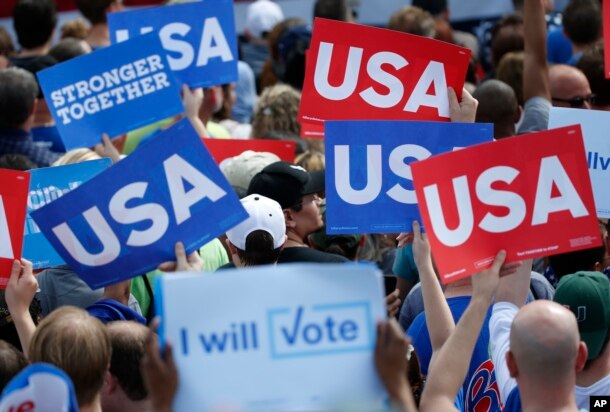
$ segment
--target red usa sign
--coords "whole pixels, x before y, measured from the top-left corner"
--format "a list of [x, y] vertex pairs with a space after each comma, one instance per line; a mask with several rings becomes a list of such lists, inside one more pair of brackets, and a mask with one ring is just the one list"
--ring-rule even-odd
[[601, 241], [580, 126], [576, 125], [492, 142], [437, 156], [411, 164], [414, 184], [421, 214], [443, 282], [448, 283], [480, 271], [489, 266], [500, 249], [507, 250], [507, 261], [516, 261], [599, 246]]
[[294, 141], [280, 140], [254, 139], [215, 139], [203, 138], [201, 139], [218, 165], [225, 159], [239, 155], [245, 151], [250, 150], [258, 152], [269, 152], [275, 154], [282, 160], [289, 162], [294, 162], [295, 156], [296, 144]]
[[0, 169], [0, 208], [0, 288], [5, 288], [10, 274], [13, 260], [21, 258], [23, 238], [23, 234], [25, 226], [26, 210], [30, 177], [29, 173], [10, 170]]
[[302, 95], [299, 118], [303, 122], [320, 122], [326, 120], [346, 120], [365, 119], [388, 120], [448, 120], [450, 115], [447, 93], [448, 85], [461, 93], [470, 57], [470, 50], [439, 41], [399, 32], [318, 18], [315, 21], [311, 45], [307, 55], [305, 80]]

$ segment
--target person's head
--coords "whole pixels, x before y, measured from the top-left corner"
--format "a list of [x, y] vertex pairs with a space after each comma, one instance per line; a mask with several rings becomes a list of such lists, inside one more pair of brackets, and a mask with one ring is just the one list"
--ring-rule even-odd
[[324, 204], [321, 207], [323, 218], [325, 223], [323, 227], [309, 236], [309, 240], [312, 247], [321, 251], [342, 256], [352, 261], [357, 261], [359, 258], [359, 250], [366, 240], [365, 239], [364, 235], [349, 235], [345, 234], [333, 235], [328, 235], [326, 232], [326, 208]]
[[571, 0], [564, 10], [562, 21], [564, 32], [569, 40], [576, 46], [586, 46], [594, 43], [601, 37], [602, 23], [602, 12], [599, 0]]
[[412, 0], [412, 6], [418, 7], [427, 12], [431, 14], [434, 18], [443, 17], [443, 18], [448, 17], [448, 0]]
[[223, 92], [221, 86], [212, 86], [210, 87], [204, 88], [204, 96], [203, 101], [199, 110], [199, 116], [202, 121], [206, 124], [213, 116], [213, 114], [218, 112], [222, 108], [223, 104]]
[[286, 240], [286, 224], [283, 211], [279, 203], [274, 200], [258, 194], [251, 194], [241, 200], [242, 205], [250, 216], [245, 221], [226, 232], [228, 246], [234, 262], [238, 267], [271, 264], [277, 263], [282, 247]]
[[290, 134], [296, 136], [300, 136], [300, 125], [298, 121], [298, 113], [301, 97], [301, 93], [289, 85], [282, 84], [278, 84], [266, 88], [262, 93], [257, 103], [253, 120], [251, 138], [266, 138], [271, 132]]
[[558, 107], [567, 107], [589, 109], [592, 97], [591, 90], [587, 79], [583, 72], [575, 67], [563, 64], [557, 64], [550, 67], [549, 72], [550, 88], [553, 106]]
[[85, 19], [79, 17], [75, 19], [69, 21], [63, 24], [60, 29], [61, 34], [60, 37], [62, 39], [71, 38], [83, 40], [87, 38], [88, 32], [88, 28]]
[[106, 375], [105, 383], [102, 392], [102, 411], [107, 412], [126, 412], [134, 409], [132, 404], [146, 402], [148, 395], [140, 369], [140, 364], [145, 352], [145, 344], [149, 329], [139, 323], [130, 321], [117, 321], [109, 323], [106, 327], [112, 348], [112, 353], [109, 371]]
[[523, 87], [524, 52], [509, 52], [504, 55], [496, 69], [495, 78], [509, 85], [513, 90], [516, 96], [518, 104], [524, 106]]
[[388, 23], [388, 29], [389, 29], [430, 38], [434, 38], [436, 34], [435, 27], [435, 21], [431, 14], [418, 7], [406, 6], [392, 14]]
[[295, 159], [295, 164], [299, 165], [309, 172], [319, 171], [325, 169], [325, 158], [324, 154], [316, 150], [309, 150], [299, 155]]
[[43, 362], [53, 364], [67, 373], [74, 383], [78, 401], [80, 408], [99, 402], [99, 396], [110, 364], [111, 354], [111, 344], [105, 326], [98, 320], [92, 317], [85, 311], [74, 307], [66, 306], [55, 310], [40, 323], [31, 341], [29, 352], [29, 358], [31, 362]]
[[602, 264], [606, 251], [605, 245], [593, 248], [586, 249], [560, 254], [549, 256], [549, 263], [557, 277], [559, 279], [566, 275], [575, 273], [579, 271], [599, 271], [603, 270]]
[[0, 70], [0, 127], [17, 128], [27, 128], [31, 127], [27, 123], [33, 121], [35, 108], [35, 104], [38, 93], [38, 86], [36, 80], [32, 74], [22, 68], [11, 68]]
[[221, 89], [223, 97], [221, 107], [214, 114], [214, 118], [220, 120], [230, 119], [231, 117], [232, 109], [235, 104], [237, 98], [236, 93], [236, 84], [234, 83], [223, 84]]
[[8, 67], [9, 63], [8, 57], [9, 58], [15, 54], [15, 48], [12, 39], [6, 30], [2, 27], [0, 27], [0, 69]]
[[522, 51], [524, 50], [525, 41], [523, 27], [523, 18], [518, 15], [509, 15], [497, 21], [492, 29], [491, 38], [491, 62], [493, 67], [497, 67], [503, 56], [509, 52]]
[[3, 365], [0, 368], [0, 394], [11, 379], [29, 364], [23, 353], [16, 348], [11, 344], [3, 340], [0, 340], [0, 365]]
[[248, 194], [259, 194], [270, 198], [278, 202], [284, 211], [287, 232], [291, 233], [303, 240], [309, 235], [323, 226], [323, 222], [319, 207], [321, 199], [315, 194], [324, 190], [324, 171], [315, 172], [311, 174], [301, 167], [285, 162], [276, 162], [266, 167], [253, 178], [248, 189]]
[[328, 19], [347, 22], [354, 22], [354, 17], [351, 5], [348, 0], [316, 0], [313, 10], [313, 17], [314, 19], [318, 17]]
[[298, 90], [302, 89], [304, 83], [305, 73], [305, 56], [310, 46], [312, 33], [310, 27], [306, 25], [301, 25], [288, 28], [282, 32], [278, 43], [279, 59], [274, 67], [274, 72], [277, 73], [280, 80]]
[[219, 164], [219, 168], [239, 197], [244, 198], [247, 194], [248, 188], [252, 178], [264, 168], [273, 163], [280, 161], [278, 156], [269, 152], [258, 152], [247, 150], [236, 156], [224, 160]]
[[581, 70], [585, 75], [589, 83], [593, 96], [591, 103], [591, 108], [595, 110], [610, 110], [610, 79], [606, 79], [604, 65], [604, 45], [603, 41], [599, 41], [593, 46], [586, 50], [577, 64], [577, 68]]
[[50, 41], [57, 22], [56, 6], [54, 0], [18, 0], [13, 12], [13, 23], [18, 42], [23, 49], [35, 49], [47, 45]]
[[245, 25], [245, 30], [246, 34], [255, 39], [266, 39], [268, 35], [276, 24], [285, 19], [281, 8], [274, 2], [270, 0], [257, 0], [248, 6]]
[[610, 281], [607, 276], [599, 272], [578, 272], [561, 278], [554, 296], [554, 301], [571, 310], [576, 317], [580, 334], [580, 339], [586, 343], [588, 351], [588, 361], [585, 368], [589, 367], [591, 362], [600, 357], [607, 347], [610, 336]]
[[76, 0], [76, 4], [79, 11], [92, 25], [102, 24], [106, 24], [106, 13], [122, 10], [122, 0]]
[[53, 166], [59, 166], [78, 163], [90, 160], [97, 160], [102, 158], [98, 154], [90, 149], [82, 148], [78, 149], [74, 149], [64, 154], [53, 163]]
[[558, 389], [573, 390], [575, 383], [575, 373], [583, 369], [587, 356], [587, 347], [580, 339], [576, 318], [571, 311], [554, 302], [542, 300], [538, 300], [526, 305], [520, 309], [513, 321], [510, 333], [510, 349], [507, 354], [506, 359], [508, 368], [512, 377], [517, 379], [520, 387], [531, 384], [546, 385], [553, 385]]
[[25, 171], [37, 168], [38, 166], [26, 156], [19, 154], [5, 154], [0, 157], [0, 169], [9, 169], [14, 170]]
[[60, 63], [85, 54], [91, 53], [91, 47], [84, 41], [80, 39], [74, 38], [64, 38], [54, 46], [50, 49], [49, 54], [51, 56], [59, 63]]
[[476, 115], [476, 123], [494, 123], [494, 137], [496, 139], [513, 136], [515, 133], [515, 124], [518, 120], [520, 115], [520, 111], [516, 96], [512, 88], [502, 81], [492, 79], [484, 82], [477, 87], [473, 96], [479, 103]]

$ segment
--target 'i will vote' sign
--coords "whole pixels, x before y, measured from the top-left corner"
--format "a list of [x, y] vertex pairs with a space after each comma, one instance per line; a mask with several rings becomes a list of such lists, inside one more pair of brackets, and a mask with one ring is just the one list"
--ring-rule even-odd
[[188, 254], [247, 218], [247, 214], [236, 195], [201, 142], [188, 120], [184, 119], [169, 129], [159, 134], [131, 155], [77, 188], [32, 213], [33, 219], [57, 252], [83, 279], [93, 290], [149, 271], [164, 261], [175, 260], [174, 246], [177, 241], [183, 241]]
[[237, 80], [237, 39], [234, 20], [234, 6], [232, 0], [206, 0], [180, 4], [142, 9], [108, 14], [108, 22], [112, 43], [119, 43], [139, 35], [152, 32], [157, 33], [166, 52], [169, 65], [181, 82], [193, 87], [205, 87], [233, 82]]
[[39, 72], [38, 77], [47, 102], [66, 150], [82, 147], [90, 147], [100, 142], [103, 133], [115, 136], [180, 113], [184, 110], [180, 97], [180, 91], [168, 64], [158, 36], [152, 34], [136, 38], [123, 44], [111, 46], [93, 53], [81, 56]]
[[426, 228], [441, 278], [445, 283], [460, 279], [489, 267], [498, 251], [504, 248], [507, 253], [506, 262], [517, 261], [594, 247], [601, 243], [580, 125], [510, 138], [432, 157], [412, 164], [411, 169], [423, 222]]
[[[385, 317], [381, 276], [372, 265], [311, 265], [301, 264], [258, 267], [224, 273], [220, 276], [174, 275], [159, 278], [155, 295], [157, 309], [162, 321], [160, 335], [173, 343], [180, 383], [173, 410], [182, 411], [191, 410], [194, 404], [198, 410], [291, 411], [352, 410], [372, 411], [385, 410], [387, 397], [374, 370], [373, 355], [376, 339], [376, 322]], [[235, 304], [234, 296], [239, 296], [239, 304]]]

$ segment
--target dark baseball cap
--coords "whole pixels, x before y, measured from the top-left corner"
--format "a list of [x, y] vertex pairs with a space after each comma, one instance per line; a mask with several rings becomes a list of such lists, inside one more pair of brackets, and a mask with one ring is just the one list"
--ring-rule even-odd
[[248, 195], [253, 194], [259, 194], [277, 201], [283, 209], [298, 205], [302, 200], [303, 196], [324, 191], [324, 172], [323, 170], [310, 173], [300, 166], [295, 165], [284, 161], [280, 161], [267, 166], [260, 172], [252, 178], [248, 190]]

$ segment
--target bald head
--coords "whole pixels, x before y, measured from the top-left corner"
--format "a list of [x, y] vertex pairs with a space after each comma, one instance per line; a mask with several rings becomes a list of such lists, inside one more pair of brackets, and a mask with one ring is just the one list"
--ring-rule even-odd
[[144, 325], [131, 321], [116, 321], [108, 324], [107, 329], [110, 339], [112, 347], [112, 356], [110, 366], [110, 373], [115, 376], [126, 395], [133, 401], [139, 401], [146, 398], [147, 394], [140, 371], [140, 362], [144, 355], [145, 346], [148, 330]]
[[[549, 71], [551, 94], [553, 101], [553, 106], [560, 107], [573, 107], [590, 109], [590, 102], [583, 99], [591, 96], [591, 91], [589, 83], [583, 72], [572, 66], [560, 64], [551, 66]], [[573, 104], [566, 101], [569, 100], [577, 99], [582, 98], [577, 105], [575, 100]]]
[[525, 306], [519, 311], [512, 324], [510, 338], [510, 350], [519, 370], [519, 374], [531, 380], [553, 382], [568, 378], [575, 379], [575, 367], [579, 353], [580, 337], [577, 322], [573, 313], [557, 303], [544, 300], [539, 300]]
[[494, 136], [496, 139], [511, 136], [515, 134], [515, 123], [517, 119], [519, 109], [516, 95], [513, 89], [507, 84], [498, 80], [492, 79], [484, 82], [476, 88], [473, 97], [479, 101], [479, 104], [476, 115], [476, 123], [494, 123]]

